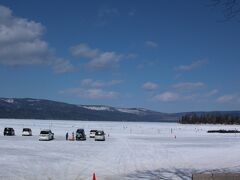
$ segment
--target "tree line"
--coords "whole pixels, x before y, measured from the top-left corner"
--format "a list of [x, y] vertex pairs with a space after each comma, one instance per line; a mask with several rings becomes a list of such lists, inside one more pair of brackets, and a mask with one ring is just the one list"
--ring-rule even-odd
[[179, 120], [180, 123], [185, 124], [240, 124], [240, 116], [233, 115], [229, 114], [204, 114], [198, 115], [195, 113], [191, 114], [187, 114], [182, 116]]

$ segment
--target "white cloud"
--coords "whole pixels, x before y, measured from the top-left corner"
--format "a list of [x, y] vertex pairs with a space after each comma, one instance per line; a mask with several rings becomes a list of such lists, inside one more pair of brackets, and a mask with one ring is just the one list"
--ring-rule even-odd
[[4, 6], [0, 5], [0, 21], [1, 21], [11, 16], [12, 12], [10, 9]]
[[65, 60], [61, 59], [57, 59], [51, 63], [54, 63], [52, 64], [54, 72], [57, 73], [62, 73], [71, 72], [77, 69], [72, 65], [70, 61]]
[[216, 89], [214, 89], [204, 95], [206, 97], [210, 97], [217, 94], [219, 91]]
[[[123, 59], [124, 55], [120, 54], [118, 54], [115, 52], [103, 52], [98, 49], [93, 49], [88, 46], [89, 45], [84, 44], [80, 44], [76, 46], [70, 48], [70, 50], [73, 56], [81, 58], [81, 57], [86, 58], [90, 61], [87, 64], [88, 67], [95, 69], [102, 69], [109, 68], [117, 66], [119, 61]], [[128, 58], [127, 56], [126, 58]]]
[[158, 46], [158, 44], [156, 42], [152, 41], [146, 41], [145, 44], [147, 47], [153, 48], [157, 48]]
[[91, 60], [88, 65], [89, 65], [89, 67], [93, 68], [100, 69], [108, 67], [113, 67], [117, 65], [117, 63], [121, 60], [122, 56], [123, 55], [119, 55], [114, 52], [106, 52], [102, 53], [97, 57]]
[[84, 89], [82, 88], [73, 88], [61, 92], [61, 93], [66, 94], [70, 94], [75, 95], [82, 98], [93, 99], [115, 99], [119, 97], [119, 93], [114, 91], [104, 91], [103, 89], [97, 88]]
[[2, 45], [0, 49], [0, 63], [6, 65], [12, 66], [19, 65], [26, 65], [41, 64], [45, 64], [50, 63], [49, 61], [45, 61], [45, 59], [49, 58], [48, 46], [46, 42], [39, 40], [35, 40], [31, 42], [23, 42], [13, 43], [6, 45]]
[[100, 50], [96, 49], [94, 49], [90, 48], [87, 44], [81, 43], [83, 44], [80, 44], [71, 48], [70, 49], [71, 52], [73, 56], [78, 57], [94, 58], [98, 57], [100, 53]]
[[199, 89], [205, 87], [205, 84], [201, 82], [191, 83], [193, 82], [184, 82], [182, 83], [174, 84], [173, 87], [174, 88], [177, 90], [191, 91], [192, 90]]
[[80, 87], [72, 88], [65, 90], [64, 90], [59, 93], [64, 94], [68, 94], [76, 96], [81, 98], [92, 99], [115, 99], [119, 97], [120, 97], [120, 93], [110, 90], [105, 90], [102, 88], [108, 88], [119, 84], [123, 82], [123, 80], [111, 80], [107, 81], [99, 80], [95, 80], [90, 78], [86, 78], [81, 81], [81, 83]]
[[[42, 40], [41, 38], [45, 30], [44, 26], [40, 23], [35, 22], [27, 19], [16, 17], [12, 15], [12, 11], [8, 8], [0, 5], [0, 64], [8, 66], [36, 65], [46, 65], [50, 66], [59, 73], [71, 71], [74, 69], [70, 62], [62, 59], [55, 56], [52, 50], [48, 47], [48, 43]], [[63, 70], [59, 70], [59, 64], [65, 64], [69, 66]]]
[[240, 95], [238, 94], [226, 94], [228, 95], [219, 96], [221, 97], [217, 98], [217, 102], [220, 103], [240, 103]]
[[81, 85], [84, 87], [96, 87], [94, 88], [99, 87], [103, 87], [104, 85], [105, 84], [101, 81], [96, 81], [92, 79], [84, 79], [81, 81]]
[[181, 65], [175, 68], [176, 70], [181, 71], [192, 71], [194, 69], [198, 68], [202, 66], [208, 62], [207, 60], [198, 60], [200, 61], [196, 61], [190, 64], [186, 65]]
[[163, 102], [167, 102], [179, 100], [179, 94], [172, 92], [163, 92], [165, 93], [155, 95], [153, 98], [153, 100], [161, 101]]
[[123, 80], [117, 80], [103, 81], [99, 80], [87, 79], [83, 79], [81, 82], [81, 86], [84, 87], [99, 88], [111, 86], [119, 84], [123, 82]]
[[142, 87], [143, 88], [146, 90], [152, 91], [153, 90], [157, 89], [158, 88], [158, 84], [151, 82], [147, 82], [143, 84]]
[[15, 17], [12, 15], [12, 11], [8, 8], [0, 5], [0, 44], [3, 44], [22, 41], [28, 41], [37, 38], [43, 34], [45, 28], [39, 23], [33, 22], [35, 21], [30, 21], [26, 19]]

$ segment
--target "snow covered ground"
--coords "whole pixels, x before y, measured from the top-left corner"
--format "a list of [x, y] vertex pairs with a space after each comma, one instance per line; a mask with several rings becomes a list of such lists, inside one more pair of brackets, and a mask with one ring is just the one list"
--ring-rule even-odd
[[[190, 179], [192, 172], [205, 172], [214, 170], [216, 172], [230, 172], [240, 171], [240, 134], [209, 134], [205, 131], [212, 129], [240, 129], [238, 125], [183, 125], [175, 123], [147, 123], [125, 122], [98, 122], [76, 121], [24, 120], [16, 120], [0, 119], [0, 179], [15, 180], [21, 179], [28, 180], [90, 180], [94, 171], [98, 180], [126, 180], [149, 179]], [[84, 128], [89, 136], [89, 129], [95, 129], [104, 130], [108, 136], [105, 142], [96, 142], [88, 137], [86, 141], [65, 141], [65, 133], [74, 131], [78, 128]], [[46, 142], [38, 141], [39, 130], [50, 127], [55, 134], [55, 140]], [[11, 137], [3, 136], [3, 131], [4, 127], [14, 127], [17, 136]], [[21, 132], [23, 127], [28, 127], [32, 128], [34, 137], [22, 137]]]

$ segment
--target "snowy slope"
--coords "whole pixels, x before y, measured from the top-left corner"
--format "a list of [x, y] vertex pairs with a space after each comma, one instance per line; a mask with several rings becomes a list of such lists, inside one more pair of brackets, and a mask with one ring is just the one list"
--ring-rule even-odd
[[10, 99], [6, 98], [7, 99], [4, 98], [0, 99], [0, 100], [8, 103], [14, 103], [14, 99]]
[[148, 113], [149, 112], [151, 111], [149, 110], [148, 110], [141, 108], [117, 108], [118, 111], [126, 113], [135, 114], [140, 115], [144, 115]]
[[106, 106], [90, 106], [85, 105], [81, 106], [81, 107], [92, 110], [99, 111], [113, 111], [110, 107]]
[[111, 111], [120, 112], [132, 114], [139, 115], [144, 115], [152, 111], [142, 108], [117, 108], [108, 106], [94, 105], [80, 105], [80, 107], [81, 107], [92, 110], [97, 111]]

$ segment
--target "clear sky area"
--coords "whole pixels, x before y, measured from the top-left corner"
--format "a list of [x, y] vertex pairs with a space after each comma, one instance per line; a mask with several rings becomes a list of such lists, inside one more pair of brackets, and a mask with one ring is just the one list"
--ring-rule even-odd
[[222, 8], [212, 5], [212, 0], [195, 1], [189, 0], [135, 0], [107, 1], [91, 0], [87, 1], [79, 0], [43, 0], [39, 1], [27, 0], [0, 0], [0, 97], [13, 98], [32, 98], [47, 99], [76, 104], [83, 104], [106, 105], [120, 107], [140, 107], [165, 112], [200, 111], [227, 110], [240, 110], [240, 17], [226, 19]]

